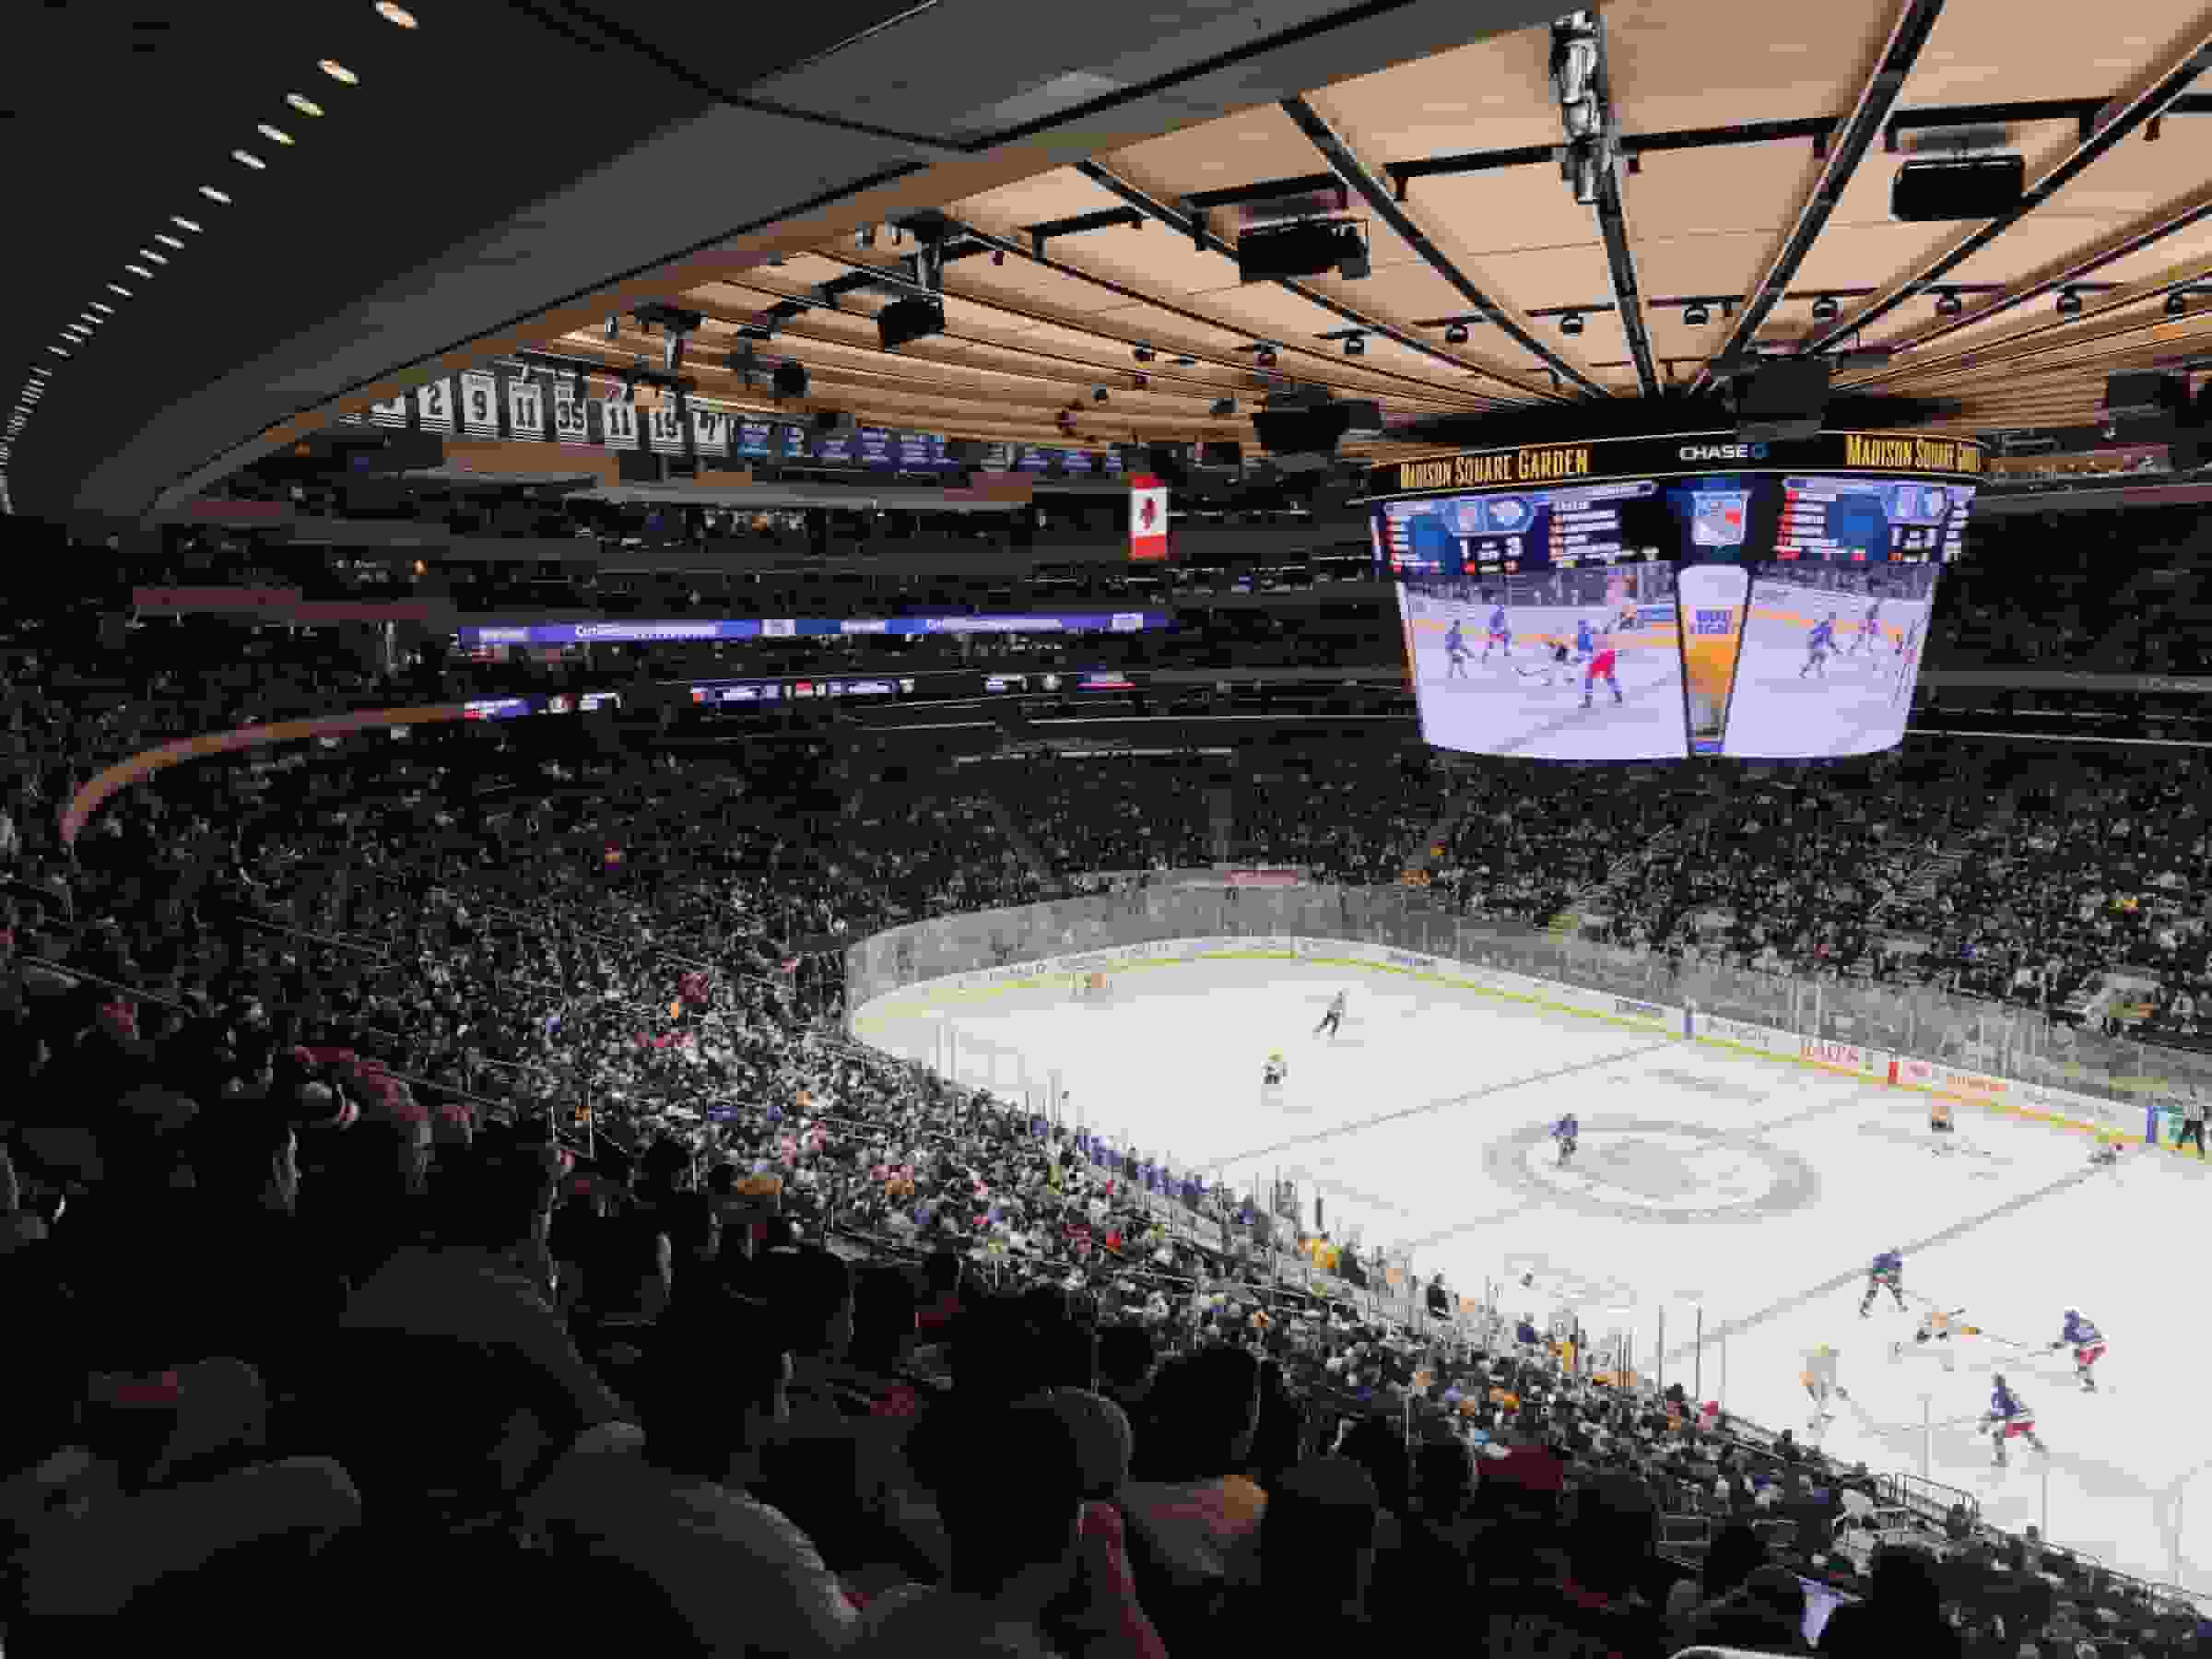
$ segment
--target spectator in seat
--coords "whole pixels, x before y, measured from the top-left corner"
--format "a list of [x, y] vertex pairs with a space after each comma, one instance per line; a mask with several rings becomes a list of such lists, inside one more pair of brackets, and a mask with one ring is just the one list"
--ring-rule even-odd
[[1870, 1595], [1866, 1601], [1837, 1608], [1824, 1627], [1818, 1645], [1820, 1653], [1845, 1659], [1887, 1659], [1905, 1652], [1933, 1659], [1963, 1659], [1959, 1635], [1942, 1618], [1934, 1561], [1922, 1551], [1886, 1545], [1875, 1554]]
[[[545, 1246], [552, 1182], [542, 1160], [522, 1153], [507, 1157], [495, 1146], [481, 1145], [441, 1170], [434, 1241], [403, 1246], [353, 1293], [339, 1322], [342, 1330], [392, 1333], [472, 1342], [511, 1350], [564, 1394], [584, 1428], [628, 1419], [624, 1406], [585, 1362], [547, 1300]], [[426, 1376], [421, 1386], [434, 1397], [438, 1380]]]
[[1124, 1506], [1132, 1523], [1182, 1583], [1221, 1578], [1229, 1571], [1232, 1557], [1257, 1530], [1268, 1500], [1265, 1491], [1237, 1473], [1249, 1455], [1259, 1413], [1259, 1363], [1249, 1352], [1230, 1347], [1209, 1347], [1182, 1359], [1163, 1371], [1155, 1386], [1145, 1435], [1138, 1446], [1138, 1472], [1146, 1477], [1129, 1486]]
[[641, 1377], [646, 1431], [642, 1453], [622, 1447], [580, 1451], [562, 1460], [530, 1501], [529, 1516], [566, 1560], [609, 1564], [651, 1582], [689, 1631], [693, 1653], [820, 1659], [848, 1646], [859, 1616], [811, 1540], [783, 1513], [741, 1488], [756, 1453], [782, 1410], [789, 1358], [768, 1342], [747, 1339], [734, 1317], [737, 1341], [679, 1353], [672, 1344], [659, 1347]]
[[1691, 1622], [1688, 1640], [1695, 1643], [1747, 1649], [1768, 1653], [1803, 1654], [1812, 1651], [1802, 1637], [1806, 1595], [1795, 1574], [1787, 1567], [1771, 1564], [1756, 1567], [1738, 1586], [1700, 1608]]
[[853, 1652], [862, 1659], [909, 1659], [915, 1654], [995, 1653], [1018, 1659], [1045, 1659], [1053, 1651], [1037, 1625], [1075, 1583], [1086, 1478], [1075, 1435], [1063, 1416], [1042, 1401], [997, 1409], [953, 1399], [934, 1409], [918, 1427], [911, 1450], [917, 1475], [934, 1496], [951, 1542], [951, 1571], [943, 1587], [908, 1586], [870, 1602]]
[[1100, 1385], [1100, 1392], [1121, 1406], [1135, 1420], [1145, 1416], [1144, 1402], [1152, 1380], [1157, 1352], [1153, 1334], [1142, 1324], [1120, 1324], [1108, 1327], [1100, 1334], [1098, 1359]]
[[1261, 1528], [1261, 1580], [1257, 1591], [1241, 1593], [1232, 1613], [1236, 1627], [1255, 1651], [1265, 1653], [1330, 1652], [1347, 1642], [1366, 1652], [1380, 1635], [1368, 1611], [1379, 1507], [1374, 1481], [1365, 1467], [1350, 1459], [1331, 1456], [1310, 1459], [1288, 1472], [1271, 1497]]
[[1692, 1618], [1705, 1606], [1717, 1602], [1740, 1586], [1754, 1570], [1768, 1563], [1769, 1551], [1751, 1526], [1739, 1522], [1721, 1528], [1712, 1539], [1697, 1577], [1677, 1580], [1669, 1593], [1665, 1609], [1677, 1632], [1677, 1640], [1686, 1646], [1689, 1640], [1686, 1632]]

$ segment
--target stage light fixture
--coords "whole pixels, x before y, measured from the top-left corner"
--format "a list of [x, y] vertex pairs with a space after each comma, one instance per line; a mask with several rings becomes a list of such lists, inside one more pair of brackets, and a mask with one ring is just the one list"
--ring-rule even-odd
[[1959, 315], [1963, 310], [1963, 301], [1956, 292], [1947, 290], [1937, 298], [1935, 307], [1936, 313], [1939, 316], [1951, 317]]
[[2164, 304], [2165, 314], [2171, 318], [2180, 318], [2187, 313], [2187, 297], [2180, 290], [2168, 295]]
[[1356, 334], [1347, 337], [1343, 342], [1343, 352], [1346, 357], [1363, 357], [1366, 349], [1364, 336]]
[[1711, 314], [1708, 307], [1702, 303], [1694, 301], [1685, 307], [1683, 312], [1683, 322], [1687, 324], [1694, 326], [1709, 324]]
[[1446, 343], [1452, 345], [1465, 345], [1470, 337], [1469, 329], [1463, 324], [1453, 323], [1447, 327], [1444, 336]]
[[1826, 323], [1834, 321], [1840, 313], [1840, 306], [1833, 297], [1822, 294], [1815, 300], [1811, 312], [1812, 319], [1818, 323]]
[[2083, 302], [2077, 291], [2069, 288], [2062, 291], [2057, 301], [2057, 312], [2061, 316], [2073, 317], [2081, 314]]
[[1137, 346], [1133, 348], [1133, 359], [1139, 363], [1148, 363], [1155, 359], [1155, 350], [1147, 346]]
[[1570, 312], [1560, 317], [1559, 327], [1562, 334], [1571, 336], [1579, 336], [1584, 330], [1584, 321], [1581, 313]]

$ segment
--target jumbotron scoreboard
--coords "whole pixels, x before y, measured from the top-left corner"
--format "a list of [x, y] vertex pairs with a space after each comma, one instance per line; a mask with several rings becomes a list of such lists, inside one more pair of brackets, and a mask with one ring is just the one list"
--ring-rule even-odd
[[1774, 759], [1873, 753], [1900, 741], [1941, 564], [1957, 557], [1986, 453], [1973, 440], [1912, 433], [1837, 430], [1763, 444], [1722, 432], [1685, 432], [1462, 452], [1371, 467], [1367, 495], [1378, 571], [1397, 582], [1408, 669], [1428, 740], [1444, 748], [1566, 759], [1657, 759], [1694, 755]]

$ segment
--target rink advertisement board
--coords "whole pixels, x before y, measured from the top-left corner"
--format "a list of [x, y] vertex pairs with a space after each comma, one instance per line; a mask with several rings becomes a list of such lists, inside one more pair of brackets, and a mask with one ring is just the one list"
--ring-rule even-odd
[[1880, 752], [1901, 741], [1942, 564], [1957, 556], [1982, 469], [1981, 447], [1968, 440], [1838, 430], [1794, 442], [1744, 443], [1724, 433], [1694, 433], [1462, 453], [1372, 468], [1370, 477], [1378, 577], [1396, 581], [1408, 678], [1427, 741], [1448, 750], [1564, 760], [1830, 758]]

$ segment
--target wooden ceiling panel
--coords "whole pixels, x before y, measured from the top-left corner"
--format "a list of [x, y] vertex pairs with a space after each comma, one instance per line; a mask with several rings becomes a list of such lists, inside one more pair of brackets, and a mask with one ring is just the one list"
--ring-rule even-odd
[[1202, 124], [1101, 158], [1102, 165], [1165, 202], [1184, 194], [1238, 188], [1256, 182], [1305, 176], [1326, 171], [1309, 142], [1278, 107], [1267, 103], [1218, 121]]
[[1895, 5], [1820, 6], [1800, 2], [1751, 12], [1739, 0], [1618, 0], [1604, 8], [1614, 101], [1626, 131], [1638, 134], [1848, 112], [1891, 26]]
[[1539, 165], [1416, 179], [1411, 182], [1409, 206], [1414, 220], [1480, 284], [1482, 265], [1493, 254], [1578, 243], [1598, 244], [1599, 234], [1592, 209], [1578, 204], [1556, 166]]
[[2013, 0], [1947, 0], [1902, 94], [1905, 106], [1919, 106], [2063, 99], [2113, 92], [2144, 72], [2203, 16], [2200, 0], [2125, 0], [2089, 10], [2030, 12]]
[[1559, 118], [1547, 79], [1548, 38], [1540, 29], [1497, 37], [1385, 71], [1333, 85], [1312, 96], [1315, 107], [1349, 137], [1371, 165], [1382, 161], [1554, 143], [1559, 137]]

